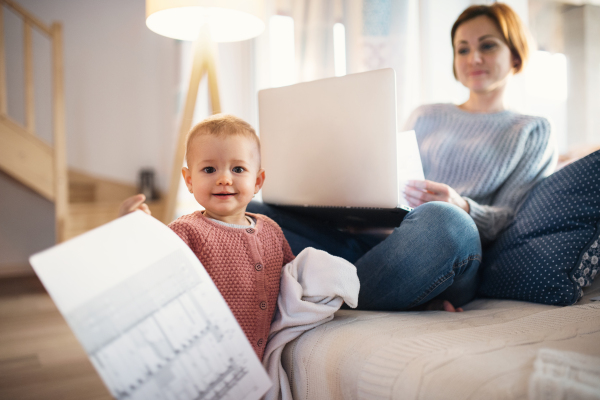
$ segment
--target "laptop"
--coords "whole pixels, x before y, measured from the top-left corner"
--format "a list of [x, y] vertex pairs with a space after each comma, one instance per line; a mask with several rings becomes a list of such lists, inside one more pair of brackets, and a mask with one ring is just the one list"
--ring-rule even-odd
[[285, 208], [292, 212], [326, 221], [341, 227], [396, 227], [411, 209], [403, 195], [403, 188], [409, 179], [424, 179], [417, 143], [414, 131], [398, 132], [395, 73], [393, 69], [383, 69], [259, 91], [259, 128], [262, 150], [262, 163], [267, 175], [262, 194], [265, 203]]

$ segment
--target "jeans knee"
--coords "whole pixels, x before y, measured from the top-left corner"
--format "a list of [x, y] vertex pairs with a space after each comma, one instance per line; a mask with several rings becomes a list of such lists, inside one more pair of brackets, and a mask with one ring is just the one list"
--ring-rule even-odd
[[428, 202], [414, 209], [406, 218], [418, 218], [419, 223], [432, 229], [430, 233], [437, 236], [440, 243], [444, 243], [445, 246], [449, 246], [462, 253], [481, 254], [481, 247], [479, 233], [477, 228], [473, 220], [468, 213], [456, 206], [445, 202]]
[[437, 221], [458, 222], [459, 223], [467, 217], [470, 218], [466, 212], [460, 208], [450, 203], [437, 201], [425, 203], [415, 208], [409, 215], [411, 216], [415, 215], [422, 219], [434, 223]]

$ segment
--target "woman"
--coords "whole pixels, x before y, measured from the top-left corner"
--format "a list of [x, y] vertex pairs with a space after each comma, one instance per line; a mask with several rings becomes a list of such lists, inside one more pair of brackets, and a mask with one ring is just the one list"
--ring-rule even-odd
[[516, 209], [532, 186], [554, 170], [556, 159], [555, 147], [551, 144], [549, 122], [544, 118], [522, 115], [506, 110], [504, 100], [507, 81], [511, 75], [521, 71], [528, 56], [528, 48], [525, 33], [517, 16], [507, 5], [497, 3], [491, 6], [473, 6], [464, 11], [453, 26], [451, 34], [454, 51], [454, 75], [470, 92], [469, 99], [461, 105], [442, 104], [422, 106], [414, 112], [409, 121], [409, 128], [416, 131], [427, 181], [415, 183], [405, 191], [412, 207], [434, 200], [445, 201], [458, 206], [470, 214], [476, 223], [484, 245], [495, 239], [500, 231], [510, 222]]
[[407, 128], [416, 130], [426, 181], [412, 181], [405, 191], [406, 197], [415, 209], [392, 234], [383, 240], [368, 236], [337, 232], [315, 223], [303, 223], [273, 207], [256, 205], [248, 209], [272, 216], [282, 227], [294, 251], [299, 251], [304, 246], [318, 247], [356, 263], [361, 284], [359, 308], [385, 310], [409, 309], [435, 298], [450, 301], [442, 304], [450, 312], [475, 297], [477, 286], [477, 271], [481, 258], [479, 239], [485, 245], [491, 242], [509, 222], [531, 188], [553, 170], [556, 162], [556, 149], [551, 139], [549, 122], [544, 118], [522, 115], [506, 110], [504, 102], [506, 85], [511, 76], [522, 70], [528, 58], [527, 36], [521, 20], [511, 8], [503, 4], [496, 3], [490, 6], [470, 6], [458, 17], [451, 30], [455, 76], [469, 91], [469, 99], [461, 105], [438, 104], [419, 107], [410, 117]]
[[[526, 36], [518, 16], [506, 5], [496, 3], [491, 6], [472, 6], [465, 10], [455, 22], [451, 33], [454, 50], [454, 70], [456, 78], [470, 90], [469, 100], [460, 106], [442, 104], [419, 107], [410, 117], [408, 129], [415, 129], [419, 142], [426, 181], [412, 181], [406, 192], [407, 197], [415, 208], [388, 237], [338, 231], [318, 221], [311, 221], [265, 204], [251, 202], [247, 211], [268, 215], [280, 225], [295, 254], [309, 246], [321, 249], [355, 263], [361, 284], [358, 308], [376, 310], [404, 310], [428, 304], [451, 311], [473, 299], [477, 290], [477, 272], [481, 259], [481, 240], [486, 243], [494, 239], [508, 222], [530, 188], [552, 170], [555, 160], [549, 125], [545, 119], [521, 115], [505, 110], [504, 93], [509, 76], [522, 70], [528, 55]], [[143, 198], [129, 198], [123, 205], [121, 215], [142, 206]]]

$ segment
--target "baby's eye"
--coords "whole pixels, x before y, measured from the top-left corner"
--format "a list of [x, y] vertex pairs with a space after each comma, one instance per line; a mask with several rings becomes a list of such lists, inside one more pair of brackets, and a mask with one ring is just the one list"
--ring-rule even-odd
[[242, 167], [235, 167], [231, 170], [235, 173], [241, 173], [245, 171], [246, 170]]
[[214, 167], [207, 167], [203, 168], [204, 169], [202, 170], [206, 173], [210, 174], [215, 172], [216, 171]]

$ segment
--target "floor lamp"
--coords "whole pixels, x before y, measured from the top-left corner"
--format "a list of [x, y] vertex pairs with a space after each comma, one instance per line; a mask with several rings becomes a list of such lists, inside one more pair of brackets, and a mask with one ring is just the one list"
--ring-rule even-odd
[[216, 70], [216, 43], [240, 41], [258, 36], [266, 28], [262, 18], [264, 11], [264, 0], [146, 0], [146, 24], [150, 30], [167, 37], [181, 40], [194, 41], [193, 50], [193, 63], [186, 100], [181, 121], [163, 218], [163, 222], [168, 223], [174, 218], [178, 191], [185, 152], [184, 147], [186, 135], [192, 124], [199, 85], [203, 77], [207, 75], [210, 100], [213, 114], [221, 112]]

